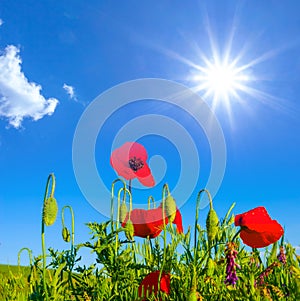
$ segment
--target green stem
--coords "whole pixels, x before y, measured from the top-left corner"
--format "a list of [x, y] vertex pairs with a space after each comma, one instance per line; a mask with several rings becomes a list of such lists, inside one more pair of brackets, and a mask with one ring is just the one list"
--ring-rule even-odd
[[239, 230], [234, 236], [231, 240], [231, 242], [235, 242], [234, 241], [240, 233], [242, 230], [243, 229], [239, 229]]
[[131, 194], [132, 191], [132, 180], [130, 179], [128, 183], [128, 189]]
[[119, 227], [120, 219], [120, 201], [122, 191], [123, 193], [123, 197], [122, 201], [123, 203], [126, 202], [126, 194], [127, 192], [129, 196], [131, 199], [131, 195], [129, 191], [126, 187], [121, 187], [118, 192], [117, 205], [117, 209], [116, 226], [116, 234], [115, 249], [115, 253], [117, 256], [118, 242], [118, 231], [117, 231]]
[[163, 235], [164, 242], [163, 257], [163, 261], [160, 271], [158, 282], [158, 288], [160, 291], [160, 283], [162, 275], [163, 270], [165, 265], [166, 255], [166, 231], [165, 214], [165, 196], [166, 192], [168, 197], [170, 194], [168, 184], [164, 184], [162, 192], [162, 215], [163, 221], [164, 237]]
[[[45, 236], [45, 226], [43, 216], [43, 214], [42, 213], [41, 232], [42, 252], [43, 264], [43, 285], [45, 296], [45, 300], [48, 301], [48, 294], [46, 282], [46, 255]], [[53, 173], [51, 173], [48, 177], [47, 181], [46, 186], [44, 197], [43, 204], [44, 205], [48, 195], [48, 192], [51, 179], [52, 181], [52, 185], [51, 192], [50, 196], [53, 197], [54, 192], [55, 188], [55, 177]]]
[[75, 222], [74, 213], [72, 207], [68, 205], [67, 205], [62, 208], [61, 218], [62, 220], [62, 226], [65, 227], [64, 216], [64, 211], [67, 207], [70, 211], [71, 215], [71, 254], [73, 257], [74, 248], [75, 242], [74, 244], [75, 234]]
[[200, 200], [201, 192], [202, 192], [201, 190], [198, 194], [196, 202], [196, 214], [195, 218], [194, 235], [194, 257], [196, 257], [196, 253], [197, 237], [197, 229], [199, 214]]
[[20, 267], [20, 261], [21, 253], [26, 250], [28, 254], [29, 258], [29, 263], [31, 267], [32, 265], [32, 250], [28, 248], [24, 247], [25, 248], [20, 249], [18, 253], [18, 267]]
[[64, 216], [64, 212], [66, 208], [68, 208], [71, 214], [71, 256], [71, 266], [69, 267], [68, 274], [68, 280], [71, 286], [75, 296], [76, 300], [79, 300], [77, 296], [77, 294], [75, 294], [75, 288], [72, 279], [72, 272], [75, 262], [75, 255], [74, 251], [75, 241], [75, 223], [74, 212], [71, 206], [67, 205], [62, 208], [61, 219], [62, 217], [62, 226], [65, 227]]
[[113, 219], [114, 215], [114, 187], [116, 183], [120, 181], [121, 182], [123, 183], [123, 188], [126, 189], [126, 185], [125, 181], [119, 178], [115, 179], [112, 183], [111, 192], [111, 229], [112, 233], [114, 230], [114, 223]]
[[148, 211], [151, 207], [151, 201], [152, 199], [153, 207], [154, 209], [155, 207], [155, 201], [152, 195], [151, 194], [148, 198]]

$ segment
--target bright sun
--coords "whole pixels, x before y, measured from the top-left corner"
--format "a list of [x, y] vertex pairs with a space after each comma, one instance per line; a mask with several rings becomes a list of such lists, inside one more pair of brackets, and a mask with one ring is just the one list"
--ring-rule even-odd
[[230, 103], [234, 97], [234, 99], [240, 100], [239, 92], [243, 91], [246, 92], [248, 88], [247, 85], [251, 79], [250, 77], [242, 72], [245, 70], [245, 66], [240, 67], [236, 65], [236, 61], [228, 62], [227, 59], [222, 60], [218, 57], [212, 62], [205, 58], [204, 57], [205, 67], [197, 66], [197, 74], [193, 76], [193, 79], [196, 83], [195, 91], [205, 91], [203, 96], [205, 99], [212, 98], [212, 108], [215, 109], [218, 104], [224, 104], [230, 111]]

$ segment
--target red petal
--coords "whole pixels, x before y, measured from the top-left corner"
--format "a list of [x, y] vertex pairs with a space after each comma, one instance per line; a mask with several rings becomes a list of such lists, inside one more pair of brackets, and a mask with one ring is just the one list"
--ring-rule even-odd
[[[156, 295], [158, 291], [158, 283], [160, 271], [154, 271], [156, 272], [152, 272], [145, 277], [142, 281], [138, 289], [138, 291], [139, 297], [143, 297], [147, 295], [148, 293], [149, 297], [153, 291], [155, 295]], [[170, 293], [170, 275], [163, 272], [162, 273], [160, 283], [160, 290], [168, 294]]]
[[147, 152], [143, 145], [140, 144], [135, 142], [129, 142], [126, 144], [132, 144], [129, 147], [129, 156], [130, 158], [134, 157], [139, 158], [143, 161], [146, 161], [148, 156], [147, 153]]
[[173, 224], [176, 224], [178, 234], [179, 233], [183, 233], [182, 218], [181, 214], [178, 208], [176, 211], [175, 219], [173, 220]]
[[146, 162], [144, 162], [144, 166], [136, 171], [135, 173], [138, 178], [141, 178], [139, 177], [143, 178], [149, 176], [151, 173], [150, 169]]
[[284, 232], [282, 227], [276, 220], [272, 220], [268, 213], [264, 207], [257, 207], [247, 212], [240, 214], [235, 217], [235, 226], [241, 226], [242, 230], [240, 236], [244, 243], [249, 246], [256, 248], [265, 247], [275, 242], [280, 239]]
[[241, 231], [240, 236], [244, 243], [249, 246], [254, 248], [258, 248], [265, 247], [278, 241], [282, 235], [283, 235], [284, 231], [280, 224], [279, 224], [275, 221], [271, 221], [273, 222], [269, 224], [265, 224], [264, 232], [257, 232], [246, 228]]
[[155, 181], [151, 173], [149, 176], [145, 177], [138, 177], [139, 182], [143, 185], [147, 187], [151, 187], [155, 186]]
[[[137, 236], [144, 238], [148, 237], [152, 238], [157, 237], [161, 232], [163, 227], [162, 210], [160, 206], [159, 208], [147, 210], [141, 209], [135, 209], [131, 211], [130, 218], [134, 227], [134, 235]], [[128, 219], [128, 213], [122, 225], [124, 227]]]
[[129, 180], [135, 178], [136, 176], [132, 170], [132, 169], [127, 166], [121, 161], [117, 158], [115, 154], [112, 154], [110, 161], [111, 164], [113, 168], [117, 173], [118, 175], [123, 177], [127, 180]]
[[236, 215], [235, 220], [235, 225], [238, 226], [247, 226], [247, 227], [252, 224], [256, 224], [258, 223], [262, 224], [264, 223], [268, 223], [272, 220], [264, 207], [259, 207], [255, 208], [242, 214], [240, 214]]

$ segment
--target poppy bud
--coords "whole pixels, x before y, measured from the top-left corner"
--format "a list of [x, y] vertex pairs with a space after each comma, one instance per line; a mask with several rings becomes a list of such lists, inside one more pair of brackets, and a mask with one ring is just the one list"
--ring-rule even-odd
[[70, 234], [69, 230], [65, 227], [63, 227], [62, 232], [62, 236], [64, 241], [66, 242], [70, 242]]
[[128, 212], [127, 207], [125, 202], [121, 202], [123, 203], [120, 206], [119, 215], [120, 213], [120, 222], [123, 223], [126, 217], [127, 213]]
[[58, 206], [55, 198], [54, 197], [50, 197], [45, 200], [43, 208], [43, 221], [46, 226], [50, 226], [53, 225], [56, 219], [57, 214], [58, 210]]
[[210, 258], [209, 257], [207, 264], [207, 275], [211, 277], [213, 275], [215, 267], [215, 262]]
[[216, 211], [211, 207], [208, 214], [206, 221], [206, 227], [208, 240], [210, 244], [215, 238], [218, 232], [218, 228], [219, 220]]
[[172, 223], [174, 221], [176, 214], [176, 209], [177, 211], [176, 204], [176, 203], [173, 197], [169, 195], [166, 199], [165, 202], [165, 206], [166, 216], [168, 217], [169, 223]]
[[124, 228], [125, 230], [125, 234], [127, 239], [131, 241], [132, 239], [133, 241], [134, 232], [134, 228], [133, 224], [131, 220], [128, 220]]

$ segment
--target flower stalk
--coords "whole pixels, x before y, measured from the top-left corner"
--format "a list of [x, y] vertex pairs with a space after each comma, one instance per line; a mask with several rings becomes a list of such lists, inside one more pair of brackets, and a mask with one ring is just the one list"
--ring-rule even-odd
[[[42, 243], [43, 273], [43, 285], [45, 297], [45, 300], [48, 301], [49, 300], [48, 296], [48, 292], [46, 282], [46, 256], [45, 233], [45, 225], [51, 225], [55, 222], [56, 218], [57, 209], [57, 205], [56, 201], [54, 197], [55, 185], [55, 177], [53, 173], [51, 173], [48, 177], [44, 196], [43, 205], [42, 219], [41, 226], [41, 239]], [[48, 197], [47, 198], [50, 184], [50, 182], [52, 183], [50, 196]]]

